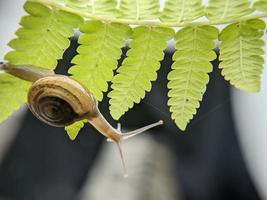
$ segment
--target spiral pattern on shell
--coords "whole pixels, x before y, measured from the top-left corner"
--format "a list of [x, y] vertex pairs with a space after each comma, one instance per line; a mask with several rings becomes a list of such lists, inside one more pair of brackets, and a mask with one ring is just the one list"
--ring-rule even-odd
[[49, 96], [50, 97], [45, 97], [39, 100], [37, 104], [37, 110], [39, 114], [39, 118], [40, 117], [48, 123], [57, 126], [67, 125], [73, 123], [73, 119], [77, 118], [77, 116], [70, 105], [65, 101], [64, 100], [57, 97]]
[[95, 99], [90, 92], [89, 92], [82, 86], [77, 82], [73, 80], [68, 77], [60, 75], [55, 75], [42, 78], [38, 80], [33, 84], [28, 93], [28, 105], [33, 114], [39, 119], [44, 122], [50, 125], [60, 127], [69, 125], [73, 123], [86, 117], [87, 118], [97, 115], [98, 111], [97, 107], [97, 103]]

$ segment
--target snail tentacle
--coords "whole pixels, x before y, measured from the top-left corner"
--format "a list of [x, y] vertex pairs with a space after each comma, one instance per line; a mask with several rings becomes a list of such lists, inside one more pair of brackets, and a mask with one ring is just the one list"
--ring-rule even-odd
[[[148, 130], [155, 127], [163, 124], [164, 123], [163, 120], [161, 120], [155, 123], [153, 123], [144, 127], [137, 129], [136, 130], [124, 133], [121, 133], [121, 140], [126, 140], [142, 133], [143, 133]], [[109, 137], [107, 140], [109, 142], [113, 142], [113, 139], [112, 141]]]

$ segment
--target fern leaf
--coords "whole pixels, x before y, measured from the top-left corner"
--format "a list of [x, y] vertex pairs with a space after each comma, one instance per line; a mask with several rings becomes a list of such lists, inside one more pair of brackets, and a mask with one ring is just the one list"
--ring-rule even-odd
[[72, 61], [75, 65], [68, 72], [73, 75], [73, 78], [77, 80], [87, 87], [96, 97], [100, 101], [102, 100], [103, 96], [102, 92], [106, 92], [108, 88], [108, 83], [113, 77], [113, 72], [117, 67], [117, 61], [121, 56], [121, 48], [124, 47], [126, 40], [130, 33], [130, 28], [126, 25], [110, 23], [105, 23], [98, 21], [87, 21], [81, 28], [82, 33], [86, 33], [79, 37], [79, 43], [81, 44], [78, 48], [78, 55], [74, 57]]
[[15, 50], [6, 54], [5, 59], [11, 63], [15, 65], [31, 65], [46, 68], [54, 69], [57, 64], [58, 59], [62, 58], [63, 53], [70, 43], [69, 38], [74, 35], [74, 28], [78, 26], [82, 21], [81, 17], [62, 11], [52, 10], [45, 6], [41, 4], [34, 2], [26, 2], [24, 6], [25, 11], [26, 11], [30, 14], [22, 18], [20, 23], [23, 28], [17, 29], [16, 35], [19, 37], [9, 42], [9, 46]]
[[155, 81], [157, 77], [157, 71], [160, 67], [159, 61], [163, 59], [164, 54], [163, 51], [166, 46], [166, 41], [172, 38], [174, 33], [172, 29], [162, 28], [140, 27], [136, 27], [133, 32], [132, 41], [130, 44], [131, 49], [127, 53], [127, 58], [123, 62], [122, 66], [118, 70], [118, 74], [114, 78], [112, 82], [112, 91], [107, 95], [111, 98], [110, 101], [110, 108], [111, 114], [114, 119], [118, 119], [129, 109], [133, 107], [134, 103], [139, 103], [141, 99], [145, 97], [145, 92], [151, 90], [151, 81]]
[[21, 105], [25, 103], [27, 100], [27, 92], [31, 84], [28, 82], [17, 78], [13, 76], [6, 73], [2, 73], [4, 74], [0, 74], [0, 86], [1, 84], [0, 94], [1, 98], [0, 99], [0, 122], [5, 120], [6, 119], [15, 111], [19, 109]]
[[204, 8], [202, 5], [202, 1], [200, 0], [167, 0], [164, 10], [160, 19], [163, 21], [178, 22], [191, 21], [198, 18], [202, 16], [204, 16]]
[[206, 14], [210, 21], [211, 20], [226, 20], [239, 18], [239, 17], [247, 15], [253, 12], [253, 9], [250, 8], [250, 0], [209, 0], [209, 4], [206, 10]]
[[79, 132], [84, 126], [84, 124], [87, 122], [85, 121], [78, 121], [66, 127], [65, 128], [66, 131], [68, 135], [71, 140], [75, 140]]
[[267, 11], [267, 0], [259, 0], [255, 2], [254, 7], [256, 10], [263, 11]]
[[264, 35], [265, 22], [259, 19], [254, 19], [243, 22], [232, 24], [226, 27], [220, 34], [219, 39], [223, 42], [221, 43], [220, 60], [222, 61], [220, 64], [220, 68], [222, 68], [222, 74], [225, 78], [227, 80], [236, 87], [242, 90], [250, 92], [256, 92], [260, 90], [261, 80], [260, 81], [263, 68], [264, 60], [262, 56], [264, 52], [262, 48], [264, 45], [264, 41], [260, 38]]
[[66, 0], [66, 6], [74, 8], [76, 8], [80, 11], [86, 11], [86, 12], [100, 16], [117, 16], [118, 13], [116, 7], [117, 3], [116, 0]]
[[172, 113], [172, 117], [175, 121], [177, 125], [181, 130], [185, 130], [187, 125], [196, 113], [196, 109], [200, 106], [199, 101], [201, 101], [203, 95], [206, 90], [206, 86], [209, 81], [208, 73], [212, 72], [212, 64], [209, 62], [216, 58], [216, 54], [212, 49], [216, 46], [214, 41], [218, 36], [218, 31], [215, 27], [209, 26], [203, 26], [199, 27], [186, 27], [177, 32], [176, 37], [175, 36], [177, 50], [174, 55], [173, 58], [175, 62], [172, 66], [172, 71], [168, 75], [168, 81], [169, 79], [168, 87], [170, 90], [168, 94], [169, 98], [168, 104]]
[[158, 18], [159, 10], [159, 1], [157, 0], [121, 0], [120, 7], [121, 17], [123, 18], [139, 20], [146, 19], [154, 19]]

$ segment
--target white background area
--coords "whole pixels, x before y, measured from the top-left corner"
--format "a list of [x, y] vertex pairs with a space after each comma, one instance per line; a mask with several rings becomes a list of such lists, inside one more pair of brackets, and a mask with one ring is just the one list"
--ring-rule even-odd
[[[267, 145], [267, 67], [266, 64], [262, 80], [262, 89], [260, 93], [252, 94], [242, 92], [235, 89], [231, 89], [233, 112], [237, 128], [242, 149], [244, 153], [246, 162], [255, 184], [263, 199], [267, 199]], [[24, 0], [8, 0], [6, 1], [0, 1], [0, 55], [1, 59], [10, 50], [7, 44], [14, 37], [14, 33], [18, 27], [18, 23], [20, 18], [24, 13], [22, 8]], [[17, 117], [10, 119], [0, 125], [0, 159], [7, 145], [12, 139], [14, 131], [15, 133], [14, 127], [19, 127], [20, 117]], [[267, 43], [267, 38], [265, 34], [265, 40]], [[265, 60], [267, 60], [267, 56], [265, 54]], [[206, 3], [208, 1], [202, 1]], [[163, 4], [162, 0], [161, 4]]]

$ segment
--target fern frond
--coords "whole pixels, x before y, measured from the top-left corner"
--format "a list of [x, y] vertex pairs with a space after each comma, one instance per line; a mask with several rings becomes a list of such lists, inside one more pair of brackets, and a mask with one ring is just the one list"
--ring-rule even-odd
[[150, 91], [152, 86], [150, 81], [155, 81], [157, 77], [157, 71], [160, 67], [159, 61], [163, 60], [164, 55], [163, 51], [166, 47], [166, 42], [173, 37], [174, 32], [173, 29], [164, 28], [142, 27], [142, 26], [134, 29], [132, 39], [133, 39], [130, 45], [131, 49], [127, 53], [127, 58], [123, 62], [122, 66], [118, 70], [118, 74], [113, 78], [111, 87], [113, 90], [107, 96], [111, 98], [110, 101], [110, 108], [111, 114], [114, 119], [118, 119], [128, 110], [133, 107], [134, 103], [139, 103], [142, 98], [144, 98], [146, 91]]
[[267, 11], [267, 0], [259, 0], [255, 2], [254, 7], [256, 10], [263, 11]]
[[158, 18], [159, 10], [159, 1], [157, 0], [121, 0], [120, 8], [121, 16], [122, 18], [139, 20], [146, 19], [154, 19]]
[[113, 77], [113, 72], [117, 67], [118, 64], [117, 61], [121, 56], [121, 48], [125, 46], [125, 42], [132, 30], [126, 25], [111, 23], [105, 23], [98, 21], [88, 21], [79, 29], [86, 34], [81, 35], [78, 42], [81, 44], [78, 48], [78, 55], [73, 58], [72, 62], [76, 65], [69, 69], [69, 73], [73, 75], [73, 78], [79, 81], [85, 86], [96, 96], [97, 100], [101, 101], [103, 97], [102, 92], [106, 92], [108, 88], [108, 83]]
[[226, 20], [239, 18], [239, 17], [247, 15], [253, 12], [253, 10], [254, 9], [250, 8], [250, 0], [209, 0], [209, 2], [208, 6], [206, 10], [206, 14], [210, 21], [211, 20]]
[[175, 62], [172, 66], [172, 71], [168, 75], [168, 81], [169, 79], [168, 87], [170, 90], [168, 94], [169, 98], [168, 104], [172, 113], [172, 119], [174, 119], [177, 125], [181, 130], [185, 130], [187, 125], [196, 113], [196, 109], [200, 106], [199, 101], [201, 101], [203, 95], [206, 90], [206, 86], [209, 81], [208, 73], [212, 72], [212, 64], [209, 62], [216, 58], [216, 53], [212, 50], [216, 46], [214, 41], [218, 36], [218, 31], [215, 27], [209, 26], [201, 26], [199, 27], [186, 27], [177, 32], [175, 37], [177, 50], [174, 55], [173, 58]]
[[19, 37], [9, 42], [9, 46], [15, 50], [10, 52], [6, 54], [5, 59], [11, 63], [15, 65], [31, 65], [46, 68], [54, 69], [57, 64], [57, 60], [61, 58], [63, 54], [66, 49], [70, 44], [69, 38], [74, 35], [74, 28], [78, 27], [78, 25], [82, 23], [82, 18], [76, 15], [68, 13], [64, 11], [52, 10], [45, 6], [41, 4], [33, 2], [26, 2], [24, 6], [25, 11], [30, 14], [22, 18], [20, 23], [23, 28], [17, 29], [16, 35]]
[[27, 100], [27, 92], [31, 84], [28, 82], [15, 77], [6, 73], [2, 73], [4, 74], [0, 74], [0, 86], [1, 84], [0, 94], [1, 98], [0, 99], [0, 122], [5, 120], [6, 119], [14, 112], [19, 109], [21, 105], [25, 103]]
[[254, 19], [243, 22], [232, 24], [226, 27], [220, 34], [219, 39], [222, 41], [220, 51], [220, 60], [222, 61], [219, 66], [222, 70], [222, 74], [231, 84], [240, 89], [245, 91], [252, 92], [256, 92], [260, 90], [261, 80], [261, 76], [263, 68], [264, 60], [262, 56], [264, 53], [263, 47], [265, 42], [260, 38], [264, 35], [265, 22], [259, 19]]
[[117, 16], [118, 12], [118, 11], [116, 8], [117, 3], [116, 0], [66, 0], [66, 5], [67, 7], [76, 8], [80, 11], [86, 11], [86, 12], [100, 16]]
[[161, 17], [160, 16], [161, 21], [178, 22], [191, 21], [198, 18], [202, 16], [204, 16], [204, 8], [201, 0], [167, 0], [164, 10]]

